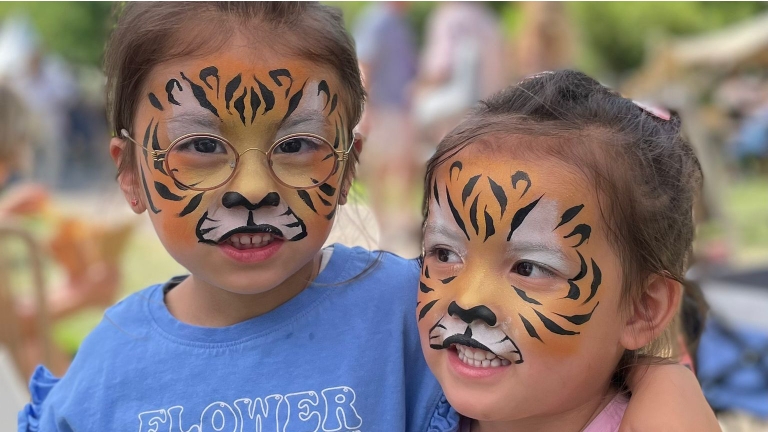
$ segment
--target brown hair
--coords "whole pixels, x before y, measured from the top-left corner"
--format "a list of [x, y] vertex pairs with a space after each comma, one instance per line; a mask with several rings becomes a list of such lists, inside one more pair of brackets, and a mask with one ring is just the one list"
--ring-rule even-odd
[[[435, 168], [464, 148], [490, 135], [513, 135], [545, 139], [527, 140], [524, 146], [507, 147], [501, 151], [525, 153], [528, 157], [553, 157], [580, 170], [594, 185], [610, 242], [621, 259], [623, 271], [622, 305], [640, 302], [649, 276], [660, 275], [683, 283], [694, 236], [693, 203], [699, 191], [702, 179], [701, 168], [692, 148], [682, 135], [680, 118], [674, 114], [668, 121], [660, 118], [580, 72], [565, 70], [540, 74], [501, 91], [480, 103], [468, 117], [442, 140], [427, 167], [423, 210], [426, 217]], [[669, 333], [638, 352], [628, 352], [622, 361], [620, 369], [637, 362], [641, 354], [660, 356], [671, 353]]]
[[[122, 10], [108, 43], [105, 55], [105, 71], [107, 78], [107, 103], [108, 115], [114, 136], [120, 136], [120, 129], [132, 130], [141, 91], [151, 70], [161, 63], [176, 58], [211, 53], [219, 49], [238, 31], [255, 39], [267, 32], [281, 36], [272, 40], [272, 48], [291, 56], [296, 56], [318, 64], [330, 66], [337, 74], [345, 90], [349, 135], [360, 119], [365, 97], [353, 41], [345, 29], [340, 10], [314, 2], [127, 2]], [[133, 173], [136, 161], [134, 152], [124, 152], [118, 168], [118, 175], [127, 170]], [[347, 166], [348, 174], [353, 175], [359, 152], [355, 149]]]

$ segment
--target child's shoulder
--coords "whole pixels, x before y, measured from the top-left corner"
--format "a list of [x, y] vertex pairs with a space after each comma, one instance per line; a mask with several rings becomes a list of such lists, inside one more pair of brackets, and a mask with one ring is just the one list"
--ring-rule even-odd
[[349, 247], [339, 244], [333, 244], [333, 254], [329, 263], [322, 275], [322, 279], [334, 279], [333, 283], [345, 284], [355, 287], [369, 286], [373, 285], [381, 289], [409, 290], [415, 293], [420, 273], [420, 267], [417, 260], [404, 258], [390, 252], [377, 250], [373, 251], [360, 247]]
[[92, 336], [100, 331], [104, 331], [111, 332], [116, 330], [120, 332], [133, 331], [144, 331], [149, 321], [149, 305], [154, 302], [163, 302], [163, 287], [169, 284], [178, 284], [177, 278], [173, 278], [169, 281], [164, 283], [152, 285], [131, 294], [106, 310], [100, 323], [91, 335]]
[[138, 341], [146, 342], [149, 334], [152, 330], [153, 321], [151, 317], [149, 305], [153, 302], [163, 302], [163, 284], [155, 284], [131, 294], [106, 310], [100, 322], [84, 340], [80, 347], [70, 370], [81, 362], [87, 359], [88, 362], [96, 362], [124, 351]]
[[165, 284], [157, 284], [132, 294], [106, 310], [100, 323], [84, 340], [66, 374], [61, 378], [56, 377], [43, 366], [39, 366], [31, 378], [29, 387], [32, 400], [20, 413], [18, 419], [18, 431], [46, 430], [52, 420], [52, 411], [43, 406], [75, 405], [80, 404], [91, 407], [87, 400], [104, 391], [104, 380], [114, 380], [120, 369], [130, 365], [135, 354], [140, 351], [138, 345], [147, 341], [151, 323], [148, 317], [148, 301], [162, 301], [162, 288]]

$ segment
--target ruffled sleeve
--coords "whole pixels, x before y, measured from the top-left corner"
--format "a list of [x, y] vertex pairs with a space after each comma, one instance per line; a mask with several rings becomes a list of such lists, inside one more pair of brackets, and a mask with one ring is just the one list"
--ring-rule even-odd
[[31, 396], [31, 400], [18, 415], [18, 432], [37, 432], [39, 429], [39, 425], [42, 412], [43, 403], [53, 388], [60, 380], [56, 377], [47, 369], [41, 365], [36, 368], [31, 378], [29, 388]]
[[432, 416], [428, 425], [427, 432], [458, 432], [460, 424], [460, 417], [456, 411], [451, 407], [444, 395], [441, 395], [440, 399]]

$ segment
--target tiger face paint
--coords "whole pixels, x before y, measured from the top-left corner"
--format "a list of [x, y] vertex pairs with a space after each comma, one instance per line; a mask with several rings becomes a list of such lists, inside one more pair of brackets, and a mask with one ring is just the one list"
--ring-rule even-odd
[[599, 395], [611, 375], [624, 349], [618, 344], [623, 325], [619, 308], [621, 274], [619, 260], [606, 239], [596, 197], [583, 177], [568, 166], [557, 161], [501, 159], [492, 152], [473, 149], [474, 144], [436, 168], [424, 233], [424, 259], [416, 314], [425, 357], [453, 406], [463, 414], [476, 419], [507, 420], [549, 414], [577, 407], [590, 392]]
[[[185, 58], [164, 63], [152, 71], [140, 102], [134, 129], [130, 131], [137, 143], [139, 186], [156, 231], [167, 250], [196, 277], [216, 286], [238, 293], [260, 293], [277, 286], [310, 262], [325, 241], [333, 223], [345, 166], [341, 161], [329, 179], [310, 189], [298, 190], [285, 186], [271, 176], [265, 153], [276, 140], [292, 134], [307, 133], [322, 137], [336, 149], [346, 149], [352, 144], [340, 82], [332, 70], [292, 57], [280, 56], [270, 51], [231, 44], [229, 48], [204, 58]], [[191, 190], [174, 181], [163, 162], [155, 160], [152, 152], [166, 150], [174, 140], [189, 133], [204, 133], [223, 137], [241, 154], [233, 177], [219, 188], [203, 191]]]

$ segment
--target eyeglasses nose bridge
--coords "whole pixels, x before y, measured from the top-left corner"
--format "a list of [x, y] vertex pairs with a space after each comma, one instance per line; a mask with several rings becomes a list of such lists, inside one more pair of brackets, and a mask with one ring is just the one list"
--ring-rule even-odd
[[239, 156], [241, 157], [246, 153], [252, 150], [256, 151], [266, 156], [267, 156], [267, 152], [264, 151], [256, 147], [251, 147], [253, 148], [249, 148], [240, 153]]
[[252, 150], [262, 154], [266, 157], [266, 165], [271, 168], [271, 164], [268, 157], [268, 153], [261, 149], [256, 147], [251, 147], [253, 148], [248, 148], [238, 154], [238, 159], [242, 159], [243, 155], [244, 155]]

